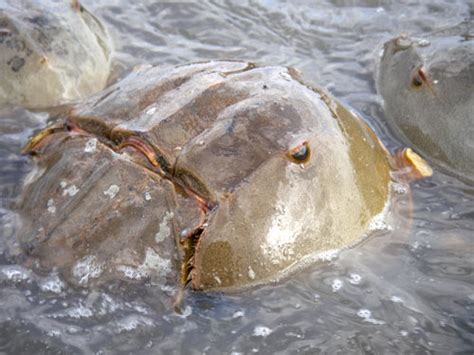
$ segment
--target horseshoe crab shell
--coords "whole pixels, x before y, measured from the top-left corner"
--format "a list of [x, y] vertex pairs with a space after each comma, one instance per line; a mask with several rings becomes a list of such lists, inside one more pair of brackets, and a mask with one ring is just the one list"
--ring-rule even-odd
[[465, 26], [460, 26], [456, 29], [430, 37], [430, 41], [417, 39], [402, 35], [387, 42], [380, 62], [377, 81], [378, 89], [384, 100], [384, 107], [391, 124], [405, 141], [410, 143], [428, 159], [434, 161], [460, 176], [474, 181], [474, 47], [473, 32], [469, 33]]
[[0, 3], [0, 74], [2, 79], [0, 83], [0, 106], [15, 105], [33, 108], [50, 107], [83, 98], [104, 88], [110, 71], [110, 56], [111, 46], [106, 32], [100, 21], [76, 1], [43, 1], [21, 1], [7, 0]]
[[240, 62], [219, 61], [188, 65], [170, 69], [152, 68], [134, 72], [123, 80], [75, 107], [66, 115], [31, 139], [25, 150], [33, 154], [37, 162], [37, 171], [26, 184], [20, 208], [23, 219], [22, 244], [29, 254], [39, 257], [43, 265], [61, 268], [81, 282], [120, 276], [151, 277], [164, 280], [176, 280], [200, 290], [240, 288], [277, 279], [307, 259], [318, 253], [353, 245], [366, 234], [370, 221], [385, 210], [390, 199], [391, 158], [373, 132], [365, 123], [322, 90], [304, 85], [295, 70], [282, 67], [262, 67]]

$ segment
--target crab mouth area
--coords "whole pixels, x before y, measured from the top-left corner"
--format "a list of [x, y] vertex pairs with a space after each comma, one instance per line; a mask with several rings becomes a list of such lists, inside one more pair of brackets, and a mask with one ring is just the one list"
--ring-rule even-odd
[[68, 119], [65, 123], [58, 125], [53, 125], [40, 131], [30, 138], [22, 150], [22, 154], [35, 156], [40, 155], [48, 150], [49, 143], [56, 137], [63, 137], [60, 139], [70, 139], [78, 136], [95, 138], [116, 153], [122, 153], [125, 149], [134, 151], [146, 159], [128, 159], [131, 161], [166, 180], [172, 183], [175, 189], [175, 193], [192, 200], [199, 210], [200, 215], [199, 222], [191, 230], [187, 229], [177, 230], [175, 239], [177, 247], [180, 252], [179, 283], [185, 287], [189, 285], [194, 288], [193, 283], [195, 267], [194, 261], [196, 253], [199, 248], [200, 239], [204, 236], [211, 218], [219, 206], [213, 195], [202, 181], [191, 173], [176, 168], [177, 159], [171, 165], [158, 148], [136, 133], [127, 131], [126, 134], [119, 134], [117, 138], [113, 139], [110, 134], [99, 134], [105, 132], [92, 132], [82, 128], [77, 124]]

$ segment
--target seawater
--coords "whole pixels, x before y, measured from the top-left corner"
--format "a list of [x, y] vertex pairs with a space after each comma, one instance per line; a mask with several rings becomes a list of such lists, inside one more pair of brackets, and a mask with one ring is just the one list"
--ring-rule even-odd
[[[37, 274], [10, 256], [17, 251], [15, 217], [11, 210], [21, 189], [21, 181], [33, 169], [28, 159], [19, 155], [21, 147], [32, 132], [45, 124], [46, 115], [18, 109], [0, 119], [0, 237], [0, 353], [96, 353], [192, 353], [211, 354], [284, 353], [327, 354], [470, 353], [474, 352], [474, 188], [436, 168], [433, 178], [412, 184], [413, 204], [412, 218], [408, 218], [403, 203], [395, 213], [396, 227], [376, 229], [364, 242], [322, 262], [316, 263], [274, 284], [232, 294], [187, 292], [182, 314], [174, 313], [170, 300], [171, 290], [144, 282], [114, 285], [101, 289], [73, 289], [56, 273]], [[165, 66], [215, 59], [236, 59], [253, 61], [259, 64], [293, 66], [303, 71], [306, 80], [325, 87], [345, 103], [359, 111], [392, 151], [402, 146], [385, 123], [380, 99], [375, 90], [374, 79], [375, 65], [384, 41], [403, 32], [420, 37], [473, 18], [474, 6], [471, 1], [351, 1], [347, 0], [319, 1], [150, 1], [130, 2], [123, 0], [98, 1], [84, 0], [83, 4], [104, 21], [115, 43], [114, 79], [134, 66], [146, 63]]]

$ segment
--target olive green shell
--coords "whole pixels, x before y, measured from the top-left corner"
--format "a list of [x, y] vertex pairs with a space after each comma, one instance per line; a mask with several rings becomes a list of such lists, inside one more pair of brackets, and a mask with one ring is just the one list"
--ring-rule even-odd
[[[194, 289], [235, 289], [277, 279], [305, 260], [323, 252], [353, 245], [366, 234], [371, 219], [384, 211], [389, 199], [390, 170], [387, 152], [369, 127], [322, 90], [309, 87], [300, 80], [295, 70], [282, 67], [257, 67], [250, 63], [218, 61], [170, 68], [149, 68], [132, 72], [128, 77], [78, 106], [37, 137], [39, 144], [29, 144], [37, 157], [38, 171], [28, 179], [20, 208], [24, 225], [21, 241], [27, 250], [48, 265], [60, 267], [80, 281], [112, 277], [138, 275], [190, 283]], [[77, 270], [79, 262], [98, 272], [82, 276]]]

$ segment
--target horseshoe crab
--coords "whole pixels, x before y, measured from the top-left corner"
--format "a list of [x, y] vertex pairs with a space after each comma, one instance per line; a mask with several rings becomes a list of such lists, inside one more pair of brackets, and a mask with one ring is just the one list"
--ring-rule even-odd
[[277, 279], [317, 253], [353, 245], [366, 233], [371, 219], [385, 212], [389, 201], [392, 170], [397, 168], [401, 176], [412, 170], [425, 177], [431, 173], [417, 155], [409, 150], [392, 159], [372, 130], [359, 118], [322, 90], [304, 85], [296, 70], [282, 67], [260, 67], [244, 62], [217, 61], [182, 66], [171, 69], [149, 68], [133, 72], [123, 80], [73, 108], [31, 139], [25, 150], [37, 159], [37, 168], [27, 180], [20, 205], [23, 224], [20, 240], [27, 252], [39, 258], [45, 267], [57, 267], [80, 283], [118, 277], [140, 278], [148, 276], [165, 281], [178, 279], [198, 290], [241, 288]]
[[473, 126], [474, 112], [474, 44], [473, 37], [460, 26], [458, 30], [439, 34], [428, 41], [414, 39], [403, 35], [386, 42], [379, 67], [377, 83], [378, 89], [384, 100], [384, 107], [391, 124], [407, 142], [411, 142], [421, 154], [448, 168], [457, 174], [469, 179], [474, 179], [474, 130]]
[[106, 32], [100, 21], [84, 8], [78, 1], [23, 1], [7, 0], [0, 3], [0, 72], [2, 79], [0, 83], [0, 106], [13, 105], [35, 108], [50, 107], [83, 98], [104, 88], [109, 75], [111, 46]]

